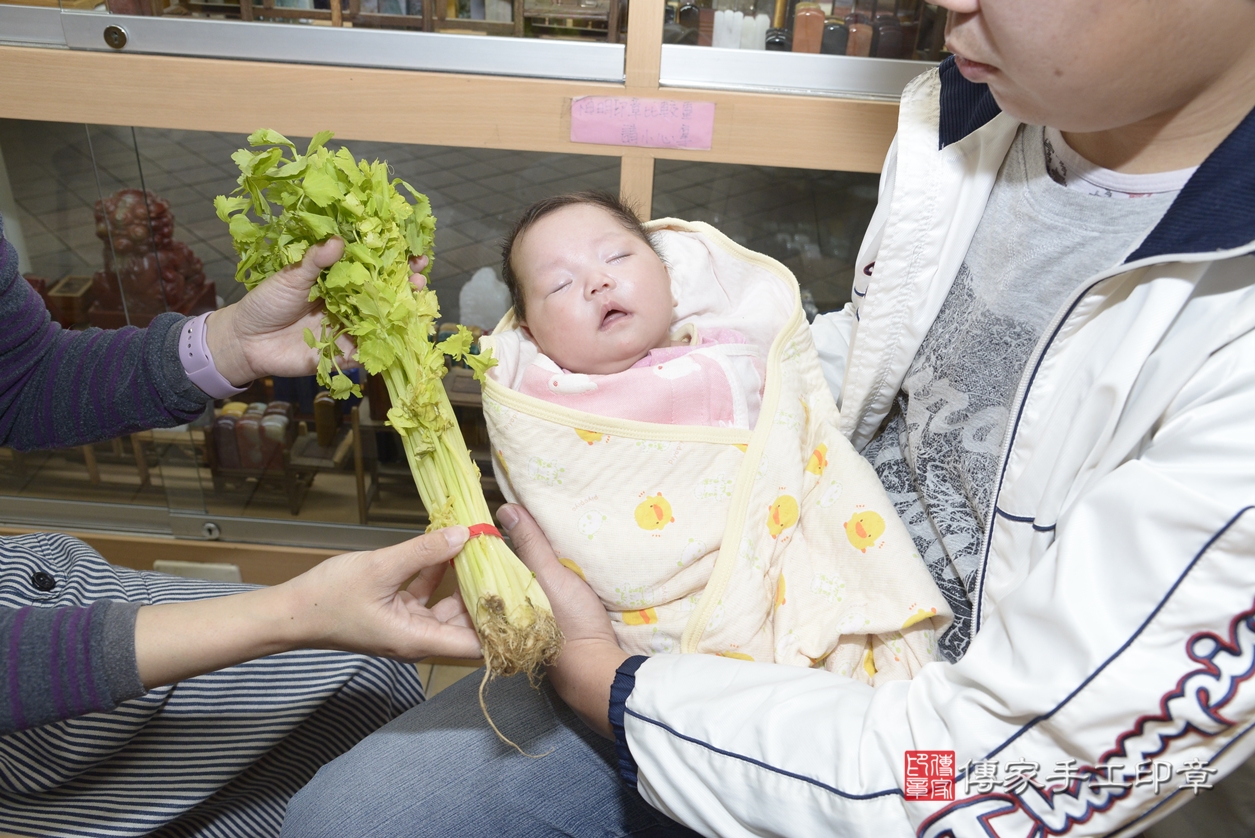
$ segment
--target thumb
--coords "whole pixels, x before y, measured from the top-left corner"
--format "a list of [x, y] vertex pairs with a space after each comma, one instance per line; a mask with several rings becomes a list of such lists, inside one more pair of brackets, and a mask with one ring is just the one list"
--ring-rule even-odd
[[425, 568], [450, 560], [459, 553], [470, 536], [466, 526], [454, 526], [428, 533], [403, 542], [373, 551], [372, 558], [378, 572], [379, 579], [397, 587]]
[[281, 272], [290, 282], [306, 287], [312, 285], [322, 271], [334, 264], [343, 256], [345, 247], [344, 240], [336, 235], [308, 249], [300, 262], [290, 265]]
[[598, 596], [581, 577], [560, 562], [540, 527], [526, 510], [514, 504], [508, 504], [498, 509], [498, 518], [509, 534], [517, 555], [533, 573], [549, 600], [554, 614], [568, 642], [593, 639], [615, 642], [614, 635], [607, 613]]
[[532, 516], [521, 506], [514, 504], [505, 504], [498, 510], [497, 517], [509, 536], [518, 557], [533, 572], [547, 593], [551, 588], [553, 573], [566, 571], [559, 562], [547, 538]]

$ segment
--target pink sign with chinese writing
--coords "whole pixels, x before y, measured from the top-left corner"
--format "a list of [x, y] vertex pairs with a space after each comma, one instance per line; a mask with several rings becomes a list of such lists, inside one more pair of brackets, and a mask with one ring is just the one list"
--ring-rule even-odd
[[715, 108], [715, 103], [621, 97], [584, 96], [572, 100], [570, 141], [575, 142], [622, 146], [708, 150], [712, 148]]

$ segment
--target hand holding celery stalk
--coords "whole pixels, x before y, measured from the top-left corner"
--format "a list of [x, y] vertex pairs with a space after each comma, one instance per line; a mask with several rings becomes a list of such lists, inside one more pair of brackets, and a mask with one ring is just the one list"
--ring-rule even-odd
[[[309, 299], [322, 299], [326, 312], [320, 336], [306, 330], [305, 341], [319, 352], [317, 379], [338, 399], [361, 393], [338, 365], [336, 339], [347, 334], [357, 344], [356, 358], [369, 373], [383, 375], [393, 404], [387, 420], [401, 435], [408, 463], [434, 528], [458, 524], [472, 526], [491, 522], [477, 467], [472, 462], [442, 382], [446, 369], [445, 356], [466, 361], [478, 380], [495, 361], [486, 356], [470, 354], [472, 335], [461, 325], [455, 335], [435, 345], [432, 340], [439, 311], [437, 297], [428, 287], [417, 291], [409, 282], [409, 256], [432, 255], [435, 222], [428, 199], [399, 178], [389, 181], [386, 163], [358, 161], [343, 147], [333, 154], [324, 147], [332, 132], [316, 134], [303, 156], [285, 136], [263, 129], [248, 137], [256, 151], [241, 149], [231, 156], [242, 171], [234, 194], [214, 199], [218, 217], [228, 224], [240, 260], [235, 277], [250, 289], [283, 267], [300, 261], [309, 247], [334, 235], [345, 239], [345, 256], [318, 278]], [[460, 589], [480, 636], [489, 676], [534, 673], [557, 657], [562, 639], [547, 598], [533, 577], [497, 535], [473, 537], [455, 560]], [[412, 205], [396, 189], [400, 185], [416, 200]]]

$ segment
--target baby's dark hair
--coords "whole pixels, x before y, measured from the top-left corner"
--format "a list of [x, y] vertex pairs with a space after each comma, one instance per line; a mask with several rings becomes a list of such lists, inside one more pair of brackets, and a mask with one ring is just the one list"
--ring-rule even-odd
[[515, 223], [502, 245], [502, 275], [510, 294], [516, 317], [520, 321], [525, 320], [524, 296], [520, 280], [512, 265], [513, 250], [518, 239], [540, 219], [564, 207], [575, 205], [592, 205], [603, 209], [612, 215], [623, 227], [646, 243], [658, 254], [657, 248], [634, 210], [619, 198], [604, 191], [593, 190], [563, 194], [543, 199], [529, 206]]

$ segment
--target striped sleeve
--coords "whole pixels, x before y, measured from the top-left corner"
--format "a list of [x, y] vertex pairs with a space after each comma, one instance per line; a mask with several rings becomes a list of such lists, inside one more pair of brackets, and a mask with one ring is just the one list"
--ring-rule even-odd
[[0, 703], [0, 735], [94, 712], [112, 709], [123, 701], [144, 694], [135, 658], [135, 622], [140, 603], [101, 601], [86, 607], [0, 609], [0, 669], [5, 675]]
[[209, 398], [188, 380], [178, 356], [178, 332], [186, 318], [173, 312], [160, 315], [145, 329], [65, 331], [53, 322], [36, 292], [18, 273], [16, 252], [4, 237], [0, 219], [0, 334], [0, 445], [23, 450], [65, 447], [118, 437], [142, 429], [178, 425], [201, 415]]

